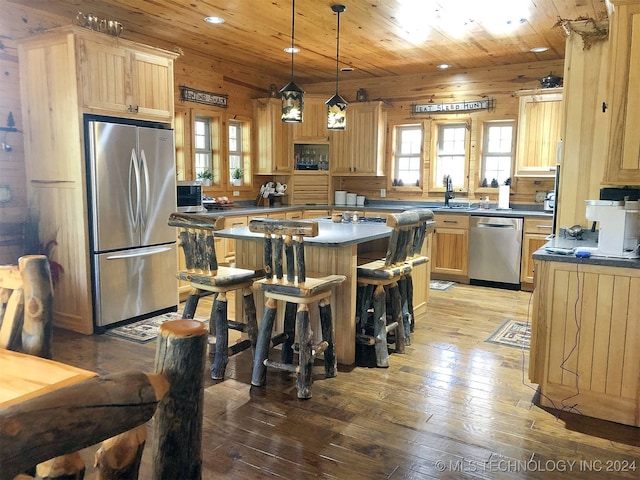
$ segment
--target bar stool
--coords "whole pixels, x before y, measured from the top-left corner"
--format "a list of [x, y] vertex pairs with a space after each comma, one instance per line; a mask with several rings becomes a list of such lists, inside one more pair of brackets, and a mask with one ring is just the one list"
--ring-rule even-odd
[[[284, 220], [280, 219], [256, 218], [249, 222], [250, 231], [264, 234], [264, 264], [265, 278], [255, 281], [253, 285], [255, 289], [260, 289], [266, 298], [265, 307], [259, 329], [251, 383], [255, 386], [263, 386], [266, 381], [266, 367], [271, 367], [297, 374], [296, 385], [298, 398], [305, 399], [311, 397], [312, 369], [315, 357], [324, 351], [325, 377], [334, 377], [336, 373], [336, 357], [330, 299], [331, 289], [346, 281], [345, 275], [332, 275], [321, 277], [307, 277], [304, 253], [304, 237], [314, 237], [318, 235], [318, 223], [313, 221]], [[287, 302], [284, 321], [284, 338], [280, 362], [269, 360], [269, 345], [276, 315], [278, 300]], [[322, 342], [314, 343], [309, 317], [309, 304], [318, 302], [322, 336]], [[298, 366], [293, 365], [293, 347], [298, 353]], [[297, 330], [298, 344], [293, 344]]]
[[[407, 297], [406, 283], [400, 290], [399, 283], [412, 273], [412, 265], [406, 261], [413, 247], [415, 233], [420, 221], [419, 213], [408, 211], [387, 216], [386, 225], [393, 229], [389, 242], [385, 258], [367, 262], [357, 266], [357, 278], [356, 323], [359, 330], [356, 334], [356, 340], [359, 344], [375, 346], [376, 366], [385, 368], [389, 366], [388, 335], [394, 331], [395, 352], [404, 354], [408, 331], [405, 329], [402, 311]], [[370, 334], [369, 311], [373, 305], [373, 333]], [[390, 322], [387, 321], [387, 298], [390, 309]]]
[[[193, 290], [187, 299], [183, 314], [183, 318], [193, 318], [200, 298], [211, 294], [215, 295], [209, 323], [209, 346], [214, 352], [214, 359], [210, 368], [211, 378], [217, 380], [223, 380], [229, 356], [251, 348], [254, 354], [257, 337], [257, 320], [252, 285], [255, 280], [263, 276], [264, 272], [218, 265], [215, 249], [214, 231], [222, 228], [225, 220], [220, 216], [184, 213], [172, 213], [169, 219], [169, 226], [179, 227], [179, 241], [184, 253], [187, 268], [177, 272], [177, 278], [190, 283]], [[242, 290], [243, 300], [244, 322], [228, 320], [227, 303], [227, 292]], [[229, 347], [228, 328], [247, 333], [248, 338]]]
[[[409, 210], [409, 212], [414, 212], [418, 215], [419, 221], [414, 227], [413, 242], [407, 257], [406, 261], [412, 268], [410, 273], [406, 275], [398, 282], [403, 302], [402, 306], [403, 322], [406, 344], [411, 344], [410, 335], [415, 329], [415, 319], [413, 307], [413, 287], [412, 272], [417, 266], [430, 262], [429, 256], [421, 254], [423, 246], [428, 234], [435, 230], [434, 213], [429, 209], [421, 208]], [[427, 284], [426, 288], [429, 288]]]

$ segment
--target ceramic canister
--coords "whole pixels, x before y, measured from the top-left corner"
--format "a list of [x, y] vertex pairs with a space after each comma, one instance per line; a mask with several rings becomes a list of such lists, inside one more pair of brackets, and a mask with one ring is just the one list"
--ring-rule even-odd
[[347, 193], [346, 196], [346, 202], [347, 206], [356, 206], [357, 196], [357, 194], [355, 193]]
[[359, 195], [356, 198], [356, 205], [360, 207], [364, 206], [365, 202], [365, 196]]
[[334, 200], [335, 205], [346, 205], [346, 198], [347, 192], [345, 191], [335, 191]]

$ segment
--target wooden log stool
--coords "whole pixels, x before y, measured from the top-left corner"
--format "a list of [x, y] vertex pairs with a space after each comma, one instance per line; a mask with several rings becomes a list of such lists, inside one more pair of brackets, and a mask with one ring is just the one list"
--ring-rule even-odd
[[[199, 299], [204, 296], [214, 294], [215, 298], [210, 316], [209, 327], [210, 331], [209, 344], [214, 353], [214, 359], [210, 368], [211, 378], [217, 380], [224, 380], [225, 370], [230, 356], [250, 348], [254, 353], [257, 336], [257, 324], [255, 304], [251, 286], [256, 279], [263, 276], [263, 272], [229, 266], [218, 265], [215, 249], [214, 231], [222, 228], [224, 223], [222, 216], [182, 213], [172, 213], [169, 219], [169, 225], [179, 228], [179, 242], [185, 257], [186, 269], [178, 271], [177, 278], [190, 283], [193, 289], [185, 304], [183, 317], [189, 319], [194, 317]], [[244, 322], [228, 320], [227, 311], [227, 291], [242, 291], [243, 299]], [[248, 339], [242, 340], [229, 348], [228, 328], [247, 333]]]
[[[254, 282], [253, 287], [263, 292], [266, 300], [264, 311], [259, 330], [251, 383], [255, 386], [264, 386], [266, 379], [266, 367], [272, 367], [297, 374], [296, 386], [298, 399], [311, 398], [312, 368], [315, 357], [324, 351], [325, 377], [334, 377], [336, 373], [336, 357], [330, 299], [332, 289], [346, 280], [345, 275], [333, 275], [312, 278], [306, 276], [303, 238], [318, 236], [318, 223], [311, 221], [301, 221], [261, 218], [250, 220], [249, 227], [250, 231], [264, 234], [264, 252], [265, 278]], [[277, 310], [277, 300], [286, 302], [283, 334], [274, 338], [273, 344], [282, 343], [281, 362], [269, 361], [270, 341]], [[318, 302], [322, 336], [322, 342], [313, 343], [313, 333], [310, 326], [309, 303]], [[293, 349], [297, 350], [299, 357], [297, 366], [293, 365]], [[294, 344], [296, 330], [298, 337], [298, 343]], [[283, 255], [286, 262], [283, 267]]]
[[[407, 287], [405, 282], [401, 290], [400, 285], [412, 272], [412, 265], [406, 261], [413, 247], [416, 228], [420, 222], [420, 217], [417, 212], [405, 212], [388, 215], [386, 225], [393, 229], [389, 242], [385, 258], [367, 262], [357, 266], [356, 327], [356, 340], [359, 344], [375, 346], [376, 366], [385, 367], [389, 366], [388, 335], [393, 332], [396, 353], [404, 353], [409, 330], [405, 329], [402, 311], [403, 305], [407, 303]], [[373, 310], [373, 332], [368, 324], [371, 306]], [[386, 311], [389, 303], [390, 312]], [[390, 321], [386, 320], [389, 312]]]
[[407, 257], [406, 262], [411, 265], [412, 269], [408, 274], [401, 278], [398, 283], [403, 301], [402, 310], [406, 345], [410, 344], [410, 335], [415, 329], [415, 319], [413, 307], [413, 282], [411, 273], [417, 266], [430, 262], [429, 256], [422, 253], [425, 240], [435, 229], [434, 215], [432, 210], [422, 208], [409, 210], [409, 212], [414, 212], [418, 215], [419, 221], [414, 227], [413, 242]]

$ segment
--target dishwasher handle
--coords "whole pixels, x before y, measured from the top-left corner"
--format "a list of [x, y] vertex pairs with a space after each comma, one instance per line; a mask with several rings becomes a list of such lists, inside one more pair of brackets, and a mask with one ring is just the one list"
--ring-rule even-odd
[[471, 217], [470, 228], [492, 228], [503, 229], [522, 230], [522, 219], [518, 218], [500, 217]]
[[517, 225], [511, 224], [477, 224], [476, 227], [479, 228], [496, 228], [511, 229], [515, 229]]

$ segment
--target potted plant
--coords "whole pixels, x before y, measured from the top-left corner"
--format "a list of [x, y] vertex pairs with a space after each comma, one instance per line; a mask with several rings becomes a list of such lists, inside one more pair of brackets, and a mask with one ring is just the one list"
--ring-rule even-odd
[[238, 167], [237, 167], [233, 170], [232, 175], [232, 185], [237, 186], [241, 186], [242, 184], [242, 179], [243, 171]]
[[212, 172], [208, 169], [206, 169], [197, 174], [197, 178], [201, 180], [202, 180], [202, 184], [205, 186], [210, 186], [213, 176]]

